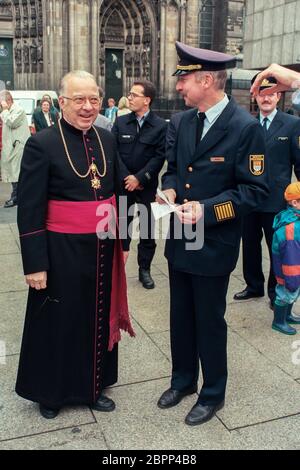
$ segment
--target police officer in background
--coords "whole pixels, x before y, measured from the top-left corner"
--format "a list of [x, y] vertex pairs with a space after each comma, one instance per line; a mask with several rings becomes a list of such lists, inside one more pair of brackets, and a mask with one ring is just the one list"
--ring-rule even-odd
[[[135, 203], [143, 205], [147, 213], [141, 210], [140, 223], [140, 241], [138, 248], [139, 279], [145, 289], [151, 289], [155, 287], [150, 271], [151, 263], [155, 253], [154, 223], [150, 203], [154, 201], [158, 182], [158, 175], [164, 163], [165, 157], [165, 137], [167, 125], [165, 121], [155, 114], [150, 108], [155, 96], [156, 91], [154, 86], [151, 82], [144, 80], [134, 82], [128, 96], [131, 113], [117, 118], [112, 130], [117, 139], [120, 158], [120, 166], [126, 192], [128, 207], [132, 207]], [[131, 233], [133, 216], [129, 215], [127, 219], [128, 228]], [[128, 240], [124, 240], [125, 245]]]
[[[158, 402], [159, 408], [169, 408], [178, 404], [185, 396], [196, 392], [199, 373], [199, 358], [203, 376], [203, 385], [196, 403], [186, 417], [185, 422], [189, 425], [198, 425], [212, 418], [217, 410], [223, 406], [227, 379], [227, 326], [224, 318], [226, 307], [226, 297], [230, 274], [235, 267], [239, 252], [242, 217], [254, 210], [268, 195], [268, 186], [264, 158], [265, 147], [262, 129], [257, 120], [235, 103], [234, 99], [227, 96], [224, 91], [227, 74], [225, 69], [235, 67], [235, 58], [226, 54], [195, 48], [176, 42], [179, 61], [175, 74], [178, 78], [176, 89], [183, 97], [186, 105], [195, 108], [185, 112], [181, 118], [173, 151], [169, 158], [167, 171], [163, 177], [162, 189], [170, 202], [180, 204], [170, 224], [170, 236], [167, 240], [165, 253], [169, 264], [170, 294], [171, 299], [170, 318], [172, 365], [171, 387], [163, 393]], [[202, 249], [189, 249], [185, 235], [180, 238], [174, 235], [176, 222], [197, 229], [202, 219], [204, 226], [204, 244]]]
[[[255, 97], [259, 108], [258, 119], [264, 131], [267, 158], [269, 163], [269, 175], [270, 193], [268, 199], [254, 211], [245, 217], [243, 223], [243, 273], [247, 288], [233, 295], [235, 300], [246, 300], [252, 298], [264, 296], [264, 276], [262, 266], [262, 248], [261, 243], [264, 233], [270, 257], [270, 267], [267, 290], [270, 301], [270, 308], [274, 307], [276, 280], [273, 272], [272, 261], [272, 253], [273, 221], [276, 214], [285, 208], [284, 192], [291, 180], [293, 168], [298, 180], [300, 179], [300, 121], [297, 117], [284, 113], [276, 107], [281, 97], [281, 93], [275, 92], [264, 95], [259, 94]], [[266, 77], [260, 86], [260, 91], [276, 86], [276, 79], [272, 77]], [[252, 79], [253, 84], [257, 76]]]

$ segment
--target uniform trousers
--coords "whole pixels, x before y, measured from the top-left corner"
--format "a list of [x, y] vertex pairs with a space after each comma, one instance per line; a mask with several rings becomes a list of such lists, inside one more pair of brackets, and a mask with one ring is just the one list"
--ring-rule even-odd
[[[156, 247], [155, 236], [155, 224], [151, 208], [151, 204], [155, 199], [156, 189], [150, 192], [145, 190], [141, 191], [127, 192], [127, 200], [128, 208], [131, 208], [131, 214], [132, 214], [133, 205], [136, 203], [139, 211], [139, 217], [140, 239], [137, 247], [138, 251], [137, 261], [139, 267], [146, 270], [150, 269], [151, 263], [154, 256]], [[129, 215], [127, 219], [129, 244], [132, 238], [133, 221], [134, 215]]]
[[227, 378], [227, 325], [224, 317], [226, 308], [226, 297], [230, 275], [211, 277], [194, 275], [173, 269], [173, 265], [169, 263], [169, 274], [171, 303], [170, 308], [171, 347], [172, 359], [172, 373], [171, 388], [176, 390], [183, 391], [193, 387], [197, 384], [199, 373], [199, 359], [201, 364], [203, 384], [197, 401], [203, 405], [216, 405], [224, 400]]
[[264, 233], [269, 253], [270, 267], [267, 289], [268, 289], [268, 295], [271, 301], [275, 301], [275, 289], [277, 282], [273, 272], [272, 253], [272, 247], [273, 231], [272, 226], [276, 213], [266, 212], [254, 212], [243, 218], [243, 232], [242, 236], [243, 244], [243, 275], [249, 291], [256, 293], [260, 295], [264, 295], [264, 285], [265, 279], [262, 267], [262, 239]]

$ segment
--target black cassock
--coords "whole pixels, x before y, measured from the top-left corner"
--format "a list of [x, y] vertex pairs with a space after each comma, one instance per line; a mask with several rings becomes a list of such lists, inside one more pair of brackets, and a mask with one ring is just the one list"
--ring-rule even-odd
[[[47, 288], [39, 291], [29, 287], [29, 292], [16, 388], [16, 392], [22, 397], [55, 408], [70, 404], [92, 404], [97, 400], [102, 390], [117, 381], [117, 345], [108, 353], [110, 297], [112, 278], [113, 239], [99, 239], [95, 233], [82, 234], [58, 233], [48, 230], [46, 225], [48, 201], [103, 201], [117, 192], [119, 177], [115, 139], [108, 131], [98, 128], [106, 158], [107, 173], [101, 180], [101, 189], [92, 189], [90, 176], [82, 178], [76, 175], [69, 163], [58, 128], [51, 127], [42, 131], [29, 139], [25, 147], [18, 189], [18, 222], [25, 275], [46, 270], [48, 275]], [[100, 173], [104, 172], [104, 163], [95, 132], [92, 128], [85, 135], [62, 119], [61, 124], [71, 159], [77, 171], [83, 176], [94, 159]]]

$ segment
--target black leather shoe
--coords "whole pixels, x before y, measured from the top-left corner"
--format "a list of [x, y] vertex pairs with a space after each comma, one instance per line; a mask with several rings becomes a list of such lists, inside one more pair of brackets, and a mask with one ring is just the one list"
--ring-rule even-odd
[[59, 409], [55, 409], [49, 408], [40, 403], [39, 406], [40, 413], [44, 418], [49, 419], [54, 419], [58, 414], [60, 410]]
[[253, 298], [263, 297], [265, 295], [263, 294], [250, 291], [247, 288], [242, 291], [238, 293], [235, 294], [233, 298], [235, 299], [233, 300], [245, 300]]
[[113, 400], [101, 394], [97, 401], [92, 407], [92, 409], [97, 411], [104, 412], [110, 412], [114, 410], [115, 408], [115, 404]]
[[142, 284], [144, 288], [149, 289], [153, 289], [155, 286], [155, 284], [151, 276], [150, 271], [151, 270], [140, 268], [139, 269], [139, 280]]
[[157, 405], [158, 407], [163, 409], [172, 407], [177, 405], [185, 396], [193, 394], [197, 392], [197, 386], [192, 388], [185, 391], [179, 391], [171, 388], [167, 390], [163, 393], [158, 401]]
[[10, 199], [5, 202], [3, 207], [5, 208], [9, 208], [13, 207], [17, 205], [17, 200], [15, 199]]
[[202, 405], [198, 403], [194, 406], [188, 414], [185, 419], [185, 423], [188, 425], [193, 426], [201, 424], [208, 421], [215, 415], [216, 411], [220, 410], [224, 405], [224, 401], [223, 401], [218, 405]]

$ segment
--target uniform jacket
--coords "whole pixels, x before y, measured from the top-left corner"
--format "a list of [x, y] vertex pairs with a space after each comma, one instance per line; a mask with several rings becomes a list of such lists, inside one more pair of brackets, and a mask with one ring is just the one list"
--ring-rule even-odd
[[20, 167], [24, 146], [30, 134], [25, 111], [15, 103], [13, 103], [10, 109], [2, 111], [0, 115], [3, 122], [2, 133], [1, 169], [2, 180], [5, 182], [17, 182], [19, 177]]
[[272, 250], [274, 272], [278, 284], [283, 285], [291, 292], [296, 291], [300, 286], [300, 271], [299, 267], [300, 263], [300, 211], [288, 206], [288, 209], [282, 211], [275, 217], [273, 227], [275, 232], [273, 237]]
[[169, 159], [167, 171], [163, 177], [163, 189], [173, 188], [177, 195], [176, 202], [180, 204], [194, 200], [204, 205], [204, 244], [202, 249], [187, 250], [185, 237], [174, 240], [174, 225], [172, 221], [170, 229], [170, 237], [167, 241], [165, 254], [174, 269], [199, 275], [214, 276], [226, 275], [234, 269], [238, 256], [241, 232], [242, 217], [255, 209], [268, 195], [267, 163], [264, 157], [265, 147], [262, 128], [256, 119], [250, 116], [248, 112], [238, 107], [232, 97], [228, 104], [214, 124], [195, 148], [197, 117], [197, 110], [193, 109], [185, 112], [181, 119], [175, 145]]
[[165, 121], [154, 113], [150, 111], [145, 120], [142, 127], [138, 133], [137, 128], [137, 122], [135, 113], [131, 113], [117, 118], [113, 127], [112, 132], [116, 135], [120, 158], [120, 166], [123, 179], [132, 173], [140, 182], [144, 188], [156, 188], [158, 184], [158, 175], [163, 165], [165, 158], [165, 137], [167, 125]]
[[269, 174], [270, 192], [269, 196], [257, 210], [263, 212], [273, 212], [277, 213], [285, 208], [284, 191], [289, 183], [290, 185], [293, 168], [298, 180], [300, 179], [300, 119], [278, 110], [267, 132], [266, 147], [266, 155], [269, 162]]

